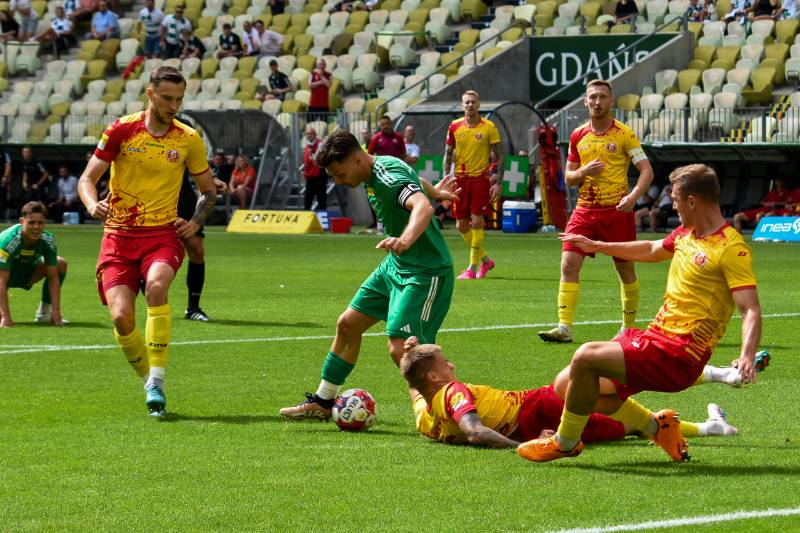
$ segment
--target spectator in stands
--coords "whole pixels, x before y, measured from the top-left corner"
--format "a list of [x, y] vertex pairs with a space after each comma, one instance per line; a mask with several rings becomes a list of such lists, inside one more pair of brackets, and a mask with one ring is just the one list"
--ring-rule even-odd
[[242, 27], [243, 31], [242, 35], [244, 55], [249, 56], [256, 56], [259, 54], [260, 46], [261, 45], [259, 35], [257, 31], [249, 20], [245, 20]]
[[368, 151], [369, 146], [372, 139], [372, 134], [369, 128], [364, 128], [361, 132], [361, 147], [364, 151]]
[[789, 198], [783, 209], [775, 209], [774, 214], [776, 216], [800, 216], [800, 187], [789, 192]]
[[76, 0], [71, 15], [69, 15], [70, 11], [69, 7], [67, 8], [67, 12], [73, 22], [76, 23], [82, 20], [91, 18], [98, 8], [99, 0]]
[[223, 26], [223, 32], [219, 37], [219, 42], [217, 56], [220, 59], [227, 57], [240, 57], [243, 51], [241, 39], [238, 34], [234, 33], [230, 24], [226, 22]]
[[245, 209], [253, 194], [256, 180], [256, 174], [255, 170], [250, 164], [247, 156], [241, 154], [236, 157], [236, 165], [232, 172], [229, 187], [232, 198], [238, 201], [239, 208]]
[[10, 5], [10, 10], [19, 16], [19, 27], [18, 40], [22, 42], [26, 41], [35, 35], [38, 23], [39, 16], [35, 9], [32, 8], [31, 0], [11, 0]]
[[262, 102], [266, 100], [277, 99], [283, 101], [287, 93], [293, 90], [292, 84], [290, 78], [284, 73], [278, 70], [278, 62], [274, 59], [270, 61], [269, 66], [271, 73], [268, 79], [269, 88], [264, 87], [265, 90], [256, 94], [256, 99]]
[[790, 19], [796, 19], [800, 18], [800, 12], [798, 9], [797, 0], [783, 0], [780, 8], [774, 10], [772, 17], [774, 21]]
[[634, 216], [636, 228], [644, 229], [643, 220], [645, 216], [649, 216], [652, 208], [659, 195], [660, 189], [656, 184], [652, 184], [646, 193], [637, 200], [634, 210]]
[[794, 196], [792, 191], [786, 187], [786, 181], [782, 178], [778, 178], [774, 180], [774, 188], [763, 198], [759, 207], [735, 213], [733, 220], [735, 229], [741, 232], [745, 223], [749, 224], [756, 224], [765, 216], [774, 216], [778, 210], [785, 209], [787, 204], [791, 202]]
[[53, 220], [58, 223], [62, 223], [64, 212], [75, 211], [82, 213], [81, 208], [82, 204], [78, 195], [77, 189], [78, 179], [75, 175], [71, 173], [68, 166], [64, 165], [59, 167], [59, 178], [57, 182], [58, 191], [58, 195], [57, 199], [49, 203], [48, 209]]
[[285, 5], [285, 0], [269, 0], [269, 4], [272, 16], [284, 13]]
[[718, 21], [718, 15], [715, 0], [705, 0], [704, 8], [703, 21], [705, 23]]
[[617, 24], [631, 24], [635, 16], [638, 15], [638, 6], [634, 0], [619, 0], [616, 5], [614, 15], [615, 19], [612, 25]]
[[16, 40], [19, 32], [19, 25], [11, 12], [7, 10], [2, 10], [0, 13], [0, 39], [5, 42]]
[[686, 14], [688, 21], [693, 22], [703, 22], [705, 14], [704, 6], [700, 4], [699, 0], [689, 0]]
[[771, 0], [756, 0], [750, 9], [749, 16], [750, 21], [763, 20], [772, 20], [773, 8]]
[[750, 0], [733, 0], [731, 4], [731, 8], [724, 18], [723, 21], [727, 23], [735, 21], [744, 26], [747, 21], [748, 13], [751, 8], [751, 4]]
[[100, 0], [97, 11], [92, 18], [91, 27], [91, 32], [85, 37], [88, 39], [95, 39], [103, 41], [107, 39], [120, 37], [120, 28], [117, 15], [109, 9], [109, 6], [106, 0]]
[[314, 128], [309, 125], [306, 129], [306, 145], [304, 151], [304, 160], [303, 173], [306, 184], [304, 199], [304, 209], [307, 211], [311, 209], [315, 196], [317, 200], [317, 210], [325, 210], [327, 207], [327, 188], [328, 176], [324, 169], [317, 166], [314, 162], [313, 157], [321, 143]]
[[145, 0], [145, 7], [140, 10], [138, 18], [138, 25], [137, 32], [141, 37], [143, 28], [145, 37], [143, 48], [144, 55], [148, 58], [153, 58], [161, 55], [160, 40], [160, 27], [165, 17], [162, 11], [156, 8], [154, 0]]
[[51, 180], [51, 175], [44, 165], [34, 158], [33, 150], [28, 146], [24, 146], [22, 150], [23, 161], [22, 172], [22, 188], [26, 196], [31, 200], [45, 202], [48, 197]]
[[1, 178], [0, 176], [0, 217], [4, 220], [9, 220], [9, 212], [12, 206], [11, 201], [11, 196], [13, 180], [12, 169], [12, 161], [9, 152], [0, 152], [0, 160], [3, 164], [3, 173]]
[[229, 164], [226, 159], [224, 151], [218, 149], [214, 154], [210, 165], [211, 171], [215, 178], [225, 183], [229, 183], [233, 169], [234, 169], [233, 165]]
[[420, 149], [418, 145], [414, 143], [415, 137], [415, 129], [413, 125], [407, 125], [404, 131], [404, 138], [406, 154], [406, 162], [413, 168], [416, 164], [420, 155]]
[[276, 56], [280, 55], [283, 49], [284, 41], [284, 37], [278, 33], [266, 28], [263, 21], [257, 20], [255, 24], [255, 28], [259, 36], [260, 47], [259, 52], [259, 56]]
[[163, 19], [160, 30], [160, 45], [164, 59], [174, 58], [178, 58], [182, 52], [183, 44], [182, 37], [184, 30], [193, 28], [191, 22], [183, 16], [184, 8], [181, 4], [175, 7], [175, 13], [167, 16]]
[[58, 52], [66, 51], [71, 45], [78, 43], [73, 33], [73, 22], [67, 18], [63, 7], [57, 5], [56, 10], [56, 16], [51, 20], [50, 27], [33, 38], [40, 42], [54, 42]]
[[194, 35], [192, 29], [185, 29], [183, 32], [182, 41], [183, 45], [180, 57], [182, 59], [193, 57], [202, 59], [205, 54], [206, 50], [205, 46], [201, 40]]
[[406, 155], [405, 141], [403, 135], [394, 131], [392, 120], [388, 115], [383, 115], [380, 120], [380, 131], [373, 136], [371, 140], [367, 151], [370, 155], [393, 156], [405, 161]]
[[316, 63], [316, 67], [309, 76], [309, 87], [311, 94], [308, 110], [309, 114], [308, 120], [326, 120], [326, 114], [330, 111], [329, 106], [329, 89], [332, 84], [332, 75], [326, 71], [326, 62], [324, 58], [319, 58]]
[[673, 208], [673, 201], [671, 197], [671, 192], [672, 188], [671, 184], [667, 184], [661, 191], [654, 203], [654, 205], [650, 211], [650, 227], [652, 232], [658, 232], [663, 227], [667, 226], [669, 218], [676, 216], [676, 212]]

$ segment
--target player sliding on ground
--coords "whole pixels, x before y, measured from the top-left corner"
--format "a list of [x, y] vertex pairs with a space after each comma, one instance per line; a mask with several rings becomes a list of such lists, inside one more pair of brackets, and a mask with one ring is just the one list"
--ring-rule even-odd
[[[418, 431], [429, 438], [451, 444], [471, 444], [477, 446], [501, 448], [515, 448], [523, 441], [552, 435], [558, 424], [564, 403], [556, 392], [566, 388], [568, 372], [560, 373], [555, 384], [535, 389], [511, 391], [496, 389], [489, 386], [464, 383], [456, 378], [454, 365], [447, 360], [439, 346], [432, 344], [419, 345], [413, 336], [406, 343], [407, 352], [401, 360], [400, 370], [409, 385]], [[582, 434], [582, 441], [587, 442], [617, 440], [637, 432], [633, 427], [600, 414], [592, 414]], [[729, 436], [737, 434], [738, 430], [730, 425], [723, 410], [717, 404], [708, 404], [709, 419], [701, 423], [681, 422], [680, 429], [683, 435]], [[613, 383], [604, 379], [603, 387], [614, 387]], [[725, 369], [711, 367], [723, 374]]]
[[307, 394], [307, 399], [302, 404], [281, 409], [280, 414], [293, 419], [311, 418], [328, 419], [339, 388], [353, 369], [358, 357], [363, 333], [380, 320], [386, 321], [389, 353], [397, 365], [405, 352], [404, 345], [406, 339], [414, 335], [426, 342], [433, 342], [450, 306], [454, 277], [449, 250], [437, 225], [431, 223], [434, 211], [429, 199], [456, 200], [458, 191], [453, 191], [454, 179], [443, 180], [435, 188], [422, 179], [404, 162], [391, 156], [371, 156], [363, 150], [354, 136], [339, 128], [324, 142], [315, 155], [316, 164], [327, 171], [337, 184], [353, 187], [366, 186], [370, 202], [385, 230], [386, 238], [376, 245], [389, 253], [361, 286], [347, 309], [338, 319], [334, 341], [323, 365], [321, 382], [315, 394]]
[[[145, 383], [147, 409], [150, 416], [163, 417], [166, 413], [166, 400], [163, 389], [171, 331], [171, 308], [168, 302], [168, 291], [184, 257], [184, 248], [181, 239], [195, 235], [213, 209], [216, 195], [214, 181], [206, 157], [205, 147], [198, 133], [175, 119], [184, 97], [186, 82], [179, 70], [171, 67], [160, 67], [151, 73], [147, 94], [149, 101], [146, 111], [121, 117], [106, 129], [79, 182], [79, 192], [86, 209], [95, 218], [105, 222], [104, 233], [96, 269], [98, 288], [102, 302], [107, 304], [115, 327], [115, 337], [127, 360]], [[201, 194], [190, 221], [177, 217], [178, 197], [185, 170], [191, 172]], [[144, 291], [147, 307], [145, 340], [136, 327], [135, 300], [140, 289]], [[110, 166], [111, 172], [109, 197], [98, 201], [95, 184]]]
[[[704, 368], [715, 347], [724, 334], [734, 308], [738, 308], [742, 318], [740, 356], [734, 363], [744, 383], [756, 382], [754, 362], [762, 328], [761, 312], [752, 265], [752, 253], [738, 232], [727, 224], [719, 209], [719, 184], [715, 171], [703, 164], [679, 167], [670, 176], [673, 204], [683, 224], [664, 240], [611, 243], [596, 241], [574, 234], [563, 234], [561, 239], [588, 253], [599, 252], [633, 261], [653, 262], [671, 260], [664, 301], [655, 319], [646, 330], [628, 329], [609, 342], [593, 342], [582, 345], [573, 356], [564, 408], [557, 433], [549, 438], [535, 439], [521, 445], [517, 451], [524, 457], [539, 462], [579, 455], [583, 448], [581, 436], [592, 412], [604, 413], [649, 436], [676, 461], [688, 459], [688, 444], [679, 431], [675, 412], [667, 409], [655, 415], [629, 397], [643, 390], [677, 392], [693, 385], [704, 376]], [[601, 394], [599, 382], [602, 377], [616, 381], [617, 394]]]

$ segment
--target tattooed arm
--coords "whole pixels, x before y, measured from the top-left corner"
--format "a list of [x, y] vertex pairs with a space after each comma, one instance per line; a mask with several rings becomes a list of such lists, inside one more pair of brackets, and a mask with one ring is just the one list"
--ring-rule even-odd
[[499, 433], [485, 426], [476, 411], [472, 411], [461, 416], [458, 423], [459, 427], [467, 436], [468, 440], [471, 445], [477, 446], [499, 448], [516, 448], [519, 443], [506, 437]]
[[216, 187], [213, 175], [210, 170], [193, 177], [200, 192], [200, 197], [196, 205], [195, 212], [189, 221], [178, 218], [175, 223], [177, 230], [178, 236], [183, 239], [189, 238], [196, 234], [199, 229], [213, 210], [215, 206], [216, 194]]
[[447, 144], [445, 148], [445, 152], [443, 162], [443, 175], [446, 176], [450, 175], [453, 159], [454, 150], [454, 146]]
[[502, 143], [495, 143], [491, 145], [491, 151], [494, 155], [497, 163], [497, 172], [495, 181], [491, 185], [490, 193], [492, 201], [498, 200], [502, 189], [503, 178], [504, 176], [505, 164], [504, 160], [505, 156]]

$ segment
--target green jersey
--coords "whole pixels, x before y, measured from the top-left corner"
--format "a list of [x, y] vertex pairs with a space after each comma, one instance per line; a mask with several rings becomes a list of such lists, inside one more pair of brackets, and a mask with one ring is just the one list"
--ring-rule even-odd
[[[409, 222], [411, 212], [404, 207], [406, 199], [417, 192], [424, 192], [416, 172], [404, 162], [392, 156], [376, 156], [369, 180], [365, 183], [370, 203], [384, 227], [386, 235], [395, 238], [400, 237]], [[399, 255], [390, 254], [387, 260], [391, 262], [400, 274], [439, 274], [444, 271], [452, 269], [452, 260], [446, 243], [441, 232], [435, 223], [431, 223], [409, 249]]]
[[51, 233], [44, 231], [41, 236], [32, 247], [28, 247], [23, 243], [22, 224], [17, 224], [0, 233], [0, 269], [13, 269], [19, 267], [33, 267], [42, 257], [46, 266], [57, 266], [57, 249], [55, 241]]

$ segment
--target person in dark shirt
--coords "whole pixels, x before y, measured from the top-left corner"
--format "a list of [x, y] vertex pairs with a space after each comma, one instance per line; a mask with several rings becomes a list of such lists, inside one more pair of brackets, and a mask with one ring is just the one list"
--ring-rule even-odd
[[34, 158], [32, 149], [26, 145], [22, 150], [23, 161], [22, 162], [22, 187], [25, 194], [32, 200], [37, 201], [46, 202], [48, 198], [51, 181], [51, 176], [48, 170], [39, 161]]
[[219, 49], [216, 56], [220, 59], [226, 57], [241, 57], [242, 53], [242, 44], [241, 39], [238, 34], [234, 33], [230, 24], [226, 22], [223, 26], [223, 32], [219, 37]]
[[0, 13], [0, 39], [4, 42], [16, 40], [19, 29], [19, 24], [8, 10], [2, 10]]
[[201, 40], [193, 35], [192, 29], [186, 29], [183, 33], [183, 46], [180, 58], [183, 59], [190, 57], [194, 57], [202, 59], [206, 51], [205, 47]]
[[619, 0], [616, 5], [615, 12], [615, 19], [614, 24], [631, 24], [634, 16], [638, 14], [638, 6], [634, 0]]
[[218, 149], [214, 154], [210, 166], [212, 174], [215, 178], [226, 183], [230, 181], [232, 171], [233, 171], [234, 166], [227, 162], [224, 152]]
[[389, 156], [393, 156], [404, 161], [406, 157], [405, 140], [402, 134], [394, 131], [392, 120], [388, 115], [383, 115], [380, 120], [380, 131], [374, 135], [369, 144], [368, 151], [369, 155]]
[[274, 59], [270, 61], [269, 65], [271, 73], [268, 79], [269, 85], [269, 91], [265, 93], [262, 98], [258, 99], [262, 101], [273, 99], [278, 99], [283, 101], [287, 92], [293, 91], [293, 87], [290, 78], [284, 73], [278, 70], [278, 62]]
[[269, 5], [271, 9], [271, 13], [273, 16], [275, 15], [284, 13], [285, 4], [285, 0], [270, 0]]

